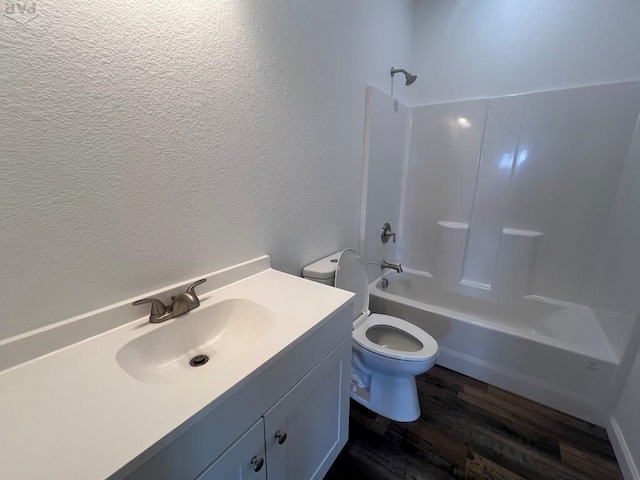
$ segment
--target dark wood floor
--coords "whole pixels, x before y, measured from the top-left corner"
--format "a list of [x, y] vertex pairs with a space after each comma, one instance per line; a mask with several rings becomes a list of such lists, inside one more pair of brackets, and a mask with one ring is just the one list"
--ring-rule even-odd
[[505, 480], [524, 479], [598, 480], [623, 479], [604, 429], [441, 367], [435, 367], [417, 379], [422, 415], [418, 421], [406, 424], [390, 421], [371, 412], [352, 401], [350, 421], [350, 440], [324, 480], [479, 479]]

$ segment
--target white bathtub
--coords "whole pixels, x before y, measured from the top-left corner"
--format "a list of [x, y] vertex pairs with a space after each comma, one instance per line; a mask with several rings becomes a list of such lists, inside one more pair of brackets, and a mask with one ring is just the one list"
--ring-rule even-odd
[[523, 297], [509, 304], [499, 304], [487, 300], [439, 290], [429, 274], [408, 270], [401, 274], [386, 274], [389, 284], [384, 290], [379, 279], [370, 285], [371, 311], [400, 317], [424, 329], [438, 341], [441, 353], [437, 363], [514, 392], [594, 423], [603, 424], [605, 420], [602, 416], [607, 394], [619, 363], [592, 311], [588, 307], [552, 301], [534, 296]]

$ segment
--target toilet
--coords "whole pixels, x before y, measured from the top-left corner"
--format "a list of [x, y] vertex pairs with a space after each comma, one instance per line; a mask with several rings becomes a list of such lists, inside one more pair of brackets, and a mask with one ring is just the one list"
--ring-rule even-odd
[[402, 422], [412, 422], [420, 417], [420, 409], [415, 376], [424, 373], [435, 364], [438, 354], [438, 343], [427, 332], [408, 322], [393, 316], [370, 313], [368, 282], [365, 265], [354, 249], [350, 248], [322, 259], [304, 268], [302, 277], [327, 285], [331, 285], [355, 293], [353, 319], [353, 340], [351, 374], [351, 397], [371, 410], [389, 419]]

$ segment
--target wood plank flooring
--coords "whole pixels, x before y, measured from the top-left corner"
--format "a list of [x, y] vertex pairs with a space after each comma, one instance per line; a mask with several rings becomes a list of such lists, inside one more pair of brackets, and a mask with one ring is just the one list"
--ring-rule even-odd
[[350, 420], [350, 439], [324, 480], [448, 480], [452, 479], [529, 480], [598, 480], [623, 479], [604, 429], [442, 367], [437, 366], [417, 379], [422, 413], [421, 418], [412, 424], [394, 422], [377, 415], [352, 401]]

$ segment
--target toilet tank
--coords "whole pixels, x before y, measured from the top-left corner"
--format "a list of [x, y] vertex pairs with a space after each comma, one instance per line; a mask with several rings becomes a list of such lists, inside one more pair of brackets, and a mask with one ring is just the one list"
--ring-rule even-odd
[[334, 285], [335, 275], [337, 263], [340, 256], [341, 252], [337, 252], [304, 267], [302, 275], [304, 278], [321, 283], [332, 286]]

